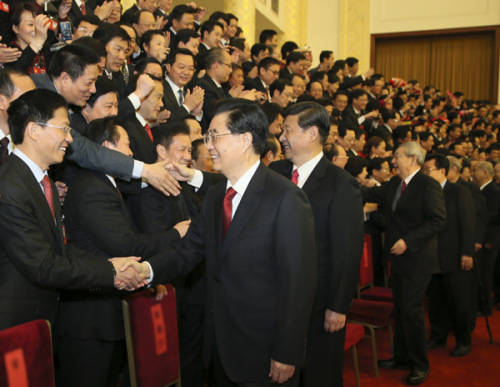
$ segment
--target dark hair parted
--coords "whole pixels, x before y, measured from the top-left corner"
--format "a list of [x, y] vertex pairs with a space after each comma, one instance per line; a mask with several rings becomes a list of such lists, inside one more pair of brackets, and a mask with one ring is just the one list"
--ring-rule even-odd
[[298, 116], [298, 125], [304, 130], [305, 130], [313, 126], [317, 126], [321, 144], [325, 144], [324, 143], [329, 134], [330, 124], [330, 117], [326, 108], [316, 102], [302, 102], [292, 105], [285, 110], [285, 117], [296, 115]]
[[100, 145], [103, 145], [105, 141], [111, 142], [112, 144], [117, 145], [117, 143], [120, 139], [120, 134], [117, 127], [122, 125], [122, 124], [119, 118], [115, 116], [106, 117], [94, 120], [89, 123], [86, 133], [86, 137], [92, 141]]
[[55, 53], [48, 69], [48, 74], [53, 78], [57, 78], [64, 72], [66, 72], [74, 82], [83, 75], [87, 66], [99, 64], [101, 59], [96, 52], [86, 46], [71, 44], [62, 48]]

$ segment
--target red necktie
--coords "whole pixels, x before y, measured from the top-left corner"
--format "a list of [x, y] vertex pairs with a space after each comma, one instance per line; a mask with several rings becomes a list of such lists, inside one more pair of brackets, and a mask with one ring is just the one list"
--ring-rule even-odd
[[401, 192], [402, 194], [405, 190], [407, 185], [405, 181], [403, 181], [401, 188]]
[[149, 124], [146, 123], [145, 127], [144, 127], [146, 131], [152, 142], [154, 141], [153, 139], [153, 135], [150, 127]]
[[80, 6], [81, 12], [84, 17], [87, 14], [85, 4], [82, 3]]
[[44, 177], [41, 182], [42, 185], [44, 190], [44, 194], [50, 208], [53, 217], [55, 220], [55, 215], [54, 204], [52, 186], [50, 180], [48, 176], [44, 176]]
[[299, 176], [298, 169], [295, 169], [293, 172], [291, 179], [292, 183], [295, 183], [293, 184], [298, 185], [298, 178]]
[[231, 187], [229, 187], [226, 192], [224, 198], [223, 204], [222, 225], [222, 238], [223, 240], [225, 236], [231, 222], [232, 216], [232, 201], [235, 195], [236, 195], [236, 191]]
[[8, 150], [9, 139], [6, 137], [5, 137], [0, 140], [0, 144], [2, 145], [0, 152], [0, 157], [3, 165], [4, 162], [5, 163], [9, 155]]

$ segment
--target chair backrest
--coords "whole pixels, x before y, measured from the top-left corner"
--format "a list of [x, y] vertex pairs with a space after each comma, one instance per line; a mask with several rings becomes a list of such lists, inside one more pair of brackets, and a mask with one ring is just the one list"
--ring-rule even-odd
[[372, 251], [371, 234], [364, 234], [364, 243], [362, 256], [360, 264], [360, 271], [359, 288], [361, 289], [365, 287], [373, 285], [373, 266]]
[[123, 301], [123, 307], [131, 385], [139, 387], [156, 387], [172, 385], [180, 380], [179, 344], [175, 290], [171, 285], [166, 285], [168, 294], [160, 301], [156, 301], [153, 293], [148, 290], [126, 296]]
[[54, 387], [55, 385], [51, 334], [49, 322], [44, 320], [36, 320], [31, 322], [19, 325], [0, 331], [0, 386], [13, 387]]

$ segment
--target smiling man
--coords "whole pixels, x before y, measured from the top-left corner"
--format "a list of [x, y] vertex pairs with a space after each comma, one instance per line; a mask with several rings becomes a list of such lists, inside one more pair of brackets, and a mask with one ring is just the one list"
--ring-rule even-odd
[[128, 279], [119, 271], [119, 262], [110, 263], [106, 258], [98, 261], [94, 255], [83, 252], [64, 242], [62, 227], [61, 207], [56, 195], [56, 187], [47, 175], [48, 167], [61, 162], [72, 139], [64, 98], [49, 90], [31, 90], [12, 102], [8, 110], [12, 140], [17, 147], [2, 168], [0, 174], [0, 207], [2, 215], [0, 219], [0, 318], [0, 330], [37, 319], [45, 319], [54, 324], [59, 302], [59, 289], [113, 288], [113, 283], [118, 287], [123, 280], [134, 289], [144, 281], [131, 272]]
[[424, 383], [430, 371], [427, 355], [426, 333], [424, 313], [424, 297], [432, 276], [439, 268], [437, 234], [445, 228], [446, 211], [442, 189], [438, 182], [421, 172], [425, 159], [425, 152], [417, 142], [409, 142], [401, 145], [395, 152], [392, 161], [396, 175], [387, 184], [363, 191], [364, 202], [374, 202], [383, 206], [387, 223], [386, 236], [386, 252], [391, 262], [393, 295], [394, 293], [395, 333], [393, 355], [391, 359], [378, 361], [380, 366], [387, 369], [412, 369], [406, 380], [408, 384], [415, 385]]

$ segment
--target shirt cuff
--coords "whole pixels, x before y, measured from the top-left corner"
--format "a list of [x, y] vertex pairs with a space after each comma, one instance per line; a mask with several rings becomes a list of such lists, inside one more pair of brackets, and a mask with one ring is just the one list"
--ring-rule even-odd
[[148, 261], [144, 261], [144, 263], [146, 263], [149, 267], [150, 271], [150, 275], [149, 279], [147, 279], [148, 284], [151, 284], [153, 280], [154, 276], [153, 270], [149, 262]]
[[143, 169], [144, 167], [144, 162], [138, 161], [139, 160], [134, 160], [134, 164], [132, 174], [132, 178], [139, 179], [141, 178]]
[[195, 173], [193, 178], [191, 182], [188, 182], [188, 184], [198, 189], [202, 186], [203, 182], [203, 174], [201, 171], [197, 170], [195, 170]]
[[131, 93], [128, 97], [128, 98], [132, 104], [135, 110], [136, 110], [141, 106], [141, 102], [139, 97], [134, 93]]
[[358, 123], [361, 124], [365, 121], [366, 118], [363, 116], [362, 116], [358, 118]]

